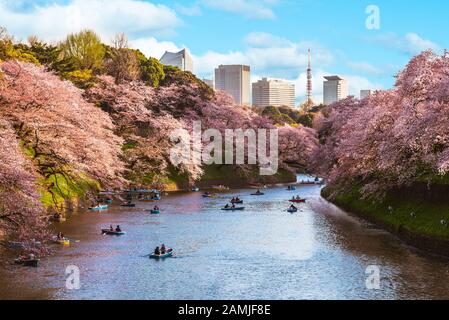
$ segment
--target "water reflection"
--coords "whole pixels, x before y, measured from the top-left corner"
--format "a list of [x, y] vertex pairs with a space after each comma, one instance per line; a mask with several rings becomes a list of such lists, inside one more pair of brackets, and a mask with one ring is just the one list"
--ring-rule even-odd
[[[268, 299], [362, 299], [449, 298], [449, 269], [447, 261], [425, 256], [404, 246], [388, 233], [375, 229], [340, 210], [321, 198], [319, 186], [300, 187], [296, 192], [288, 192], [281, 186], [266, 191], [266, 195], [258, 197], [248, 196], [255, 190], [243, 189], [222, 193], [218, 199], [203, 199], [200, 193], [184, 193], [168, 195], [161, 202], [162, 214], [158, 216], [150, 215], [143, 210], [153, 205], [141, 202], [135, 210], [115, 207], [104, 213], [81, 213], [71, 217], [68, 223], [58, 226], [58, 230], [79, 241], [68, 248], [56, 248], [56, 255], [44, 260], [39, 269], [18, 268], [10, 266], [0, 272], [0, 299]], [[382, 290], [374, 291], [365, 288], [366, 268], [369, 264], [381, 267]], [[65, 289], [65, 268], [69, 265], [79, 266], [81, 273], [81, 289], [73, 291]], [[154, 261], [143, 257], [163, 242], [176, 250], [176, 257], [162, 261]], [[218, 209], [237, 194], [245, 201], [246, 212], [223, 212]], [[309, 200], [296, 215], [285, 212], [289, 205], [287, 200], [298, 193]], [[101, 235], [100, 229], [111, 224], [120, 225], [128, 234], [123, 237], [110, 237]]]

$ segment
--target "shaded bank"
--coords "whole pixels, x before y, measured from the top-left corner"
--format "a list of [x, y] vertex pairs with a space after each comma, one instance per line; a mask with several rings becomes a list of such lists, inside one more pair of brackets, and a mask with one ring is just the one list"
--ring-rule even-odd
[[423, 185], [416, 185], [412, 187], [393, 191], [388, 194], [384, 200], [380, 201], [376, 201], [376, 199], [362, 199], [360, 192], [356, 189], [349, 193], [342, 195], [331, 197], [332, 191], [329, 187], [322, 189], [322, 196], [343, 209], [369, 221], [382, 228], [387, 230], [395, 235], [407, 244], [431, 254], [442, 256], [449, 257], [449, 229], [448, 225], [449, 217], [449, 204], [443, 195], [448, 193], [447, 186], [439, 186], [437, 190], [429, 190]]
[[[218, 185], [222, 185], [234, 188], [238, 188], [256, 185], [274, 184], [285, 183], [292, 183], [297, 181], [297, 178], [295, 174], [285, 169], [279, 169], [276, 175], [268, 176], [263, 176], [259, 175], [259, 169], [256, 165], [252, 170], [241, 170], [238, 166], [230, 165], [211, 165], [204, 167], [204, 174], [200, 180], [195, 183], [199, 188], [209, 188]], [[181, 175], [177, 173], [173, 173], [167, 180], [164, 186], [164, 191], [170, 191], [191, 190], [191, 183], [186, 175]]]

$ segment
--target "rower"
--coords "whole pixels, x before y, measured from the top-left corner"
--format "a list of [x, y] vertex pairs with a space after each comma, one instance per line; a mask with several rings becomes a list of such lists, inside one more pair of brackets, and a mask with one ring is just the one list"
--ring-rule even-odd
[[118, 224], [115, 231], [117, 232], [121, 232], [121, 229], [119, 225]]
[[165, 244], [162, 244], [161, 249], [160, 251], [163, 256], [166, 252], [166, 249]]

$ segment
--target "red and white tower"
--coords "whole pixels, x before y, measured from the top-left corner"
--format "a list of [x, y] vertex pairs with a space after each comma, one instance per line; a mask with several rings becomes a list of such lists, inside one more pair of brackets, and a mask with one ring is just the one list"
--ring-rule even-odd
[[307, 105], [310, 109], [311, 106], [313, 106], [313, 98], [312, 100], [313, 92], [312, 77], [311, 58], [311, 51], [309, 48], [308, 53], [308, 60], [307, 79]]

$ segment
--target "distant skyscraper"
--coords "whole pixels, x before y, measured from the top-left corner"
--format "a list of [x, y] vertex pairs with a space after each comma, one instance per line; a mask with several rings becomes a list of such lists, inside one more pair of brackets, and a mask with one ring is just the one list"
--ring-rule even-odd
[[215, 71], [215, 89], [224, 91], [230, 94], [238, 105], [250, 105], [250, 67], [243, 65], [220, 65]]
[[371, 90], [361, 90], [360, 93], [360, 99], [363, 99], [371, 95], [372, 91], [371, 93]]
[[165, 65], [173, 66], [177, 67], [181, 70], [184, 71], [188, 71], [193, 73], [193, 61], [190, 55], [186, 49], [184, 49], [179, 52], [175, 53], [169, 52], [166, 51], [160, 60], [161, 63]]
[[263, 108], [269, 106], [274, 106], [276, 107], [285, 106], [293, 108], [295, 107], [295, 84], [280, 80], [269, 80], [266, 78], [262, 79], [252, 84], [252, 89], [253, 105], [257, 107]]
[[313, 105], [313, 93], [312, 76], [311, 57], [311, 51], [309, 48], [308, 53], [308, 60], [307, 79], [307, 106], [309, 107]]
[[327, 81], [324, 81], [323, 102], [325, 105], [329, 105], [333, 103], [341, 100], [345, 98], [349, 95], [348, 90], [348, 84], [346, 80], [338, 76], [328, 76], [324, 77]]

